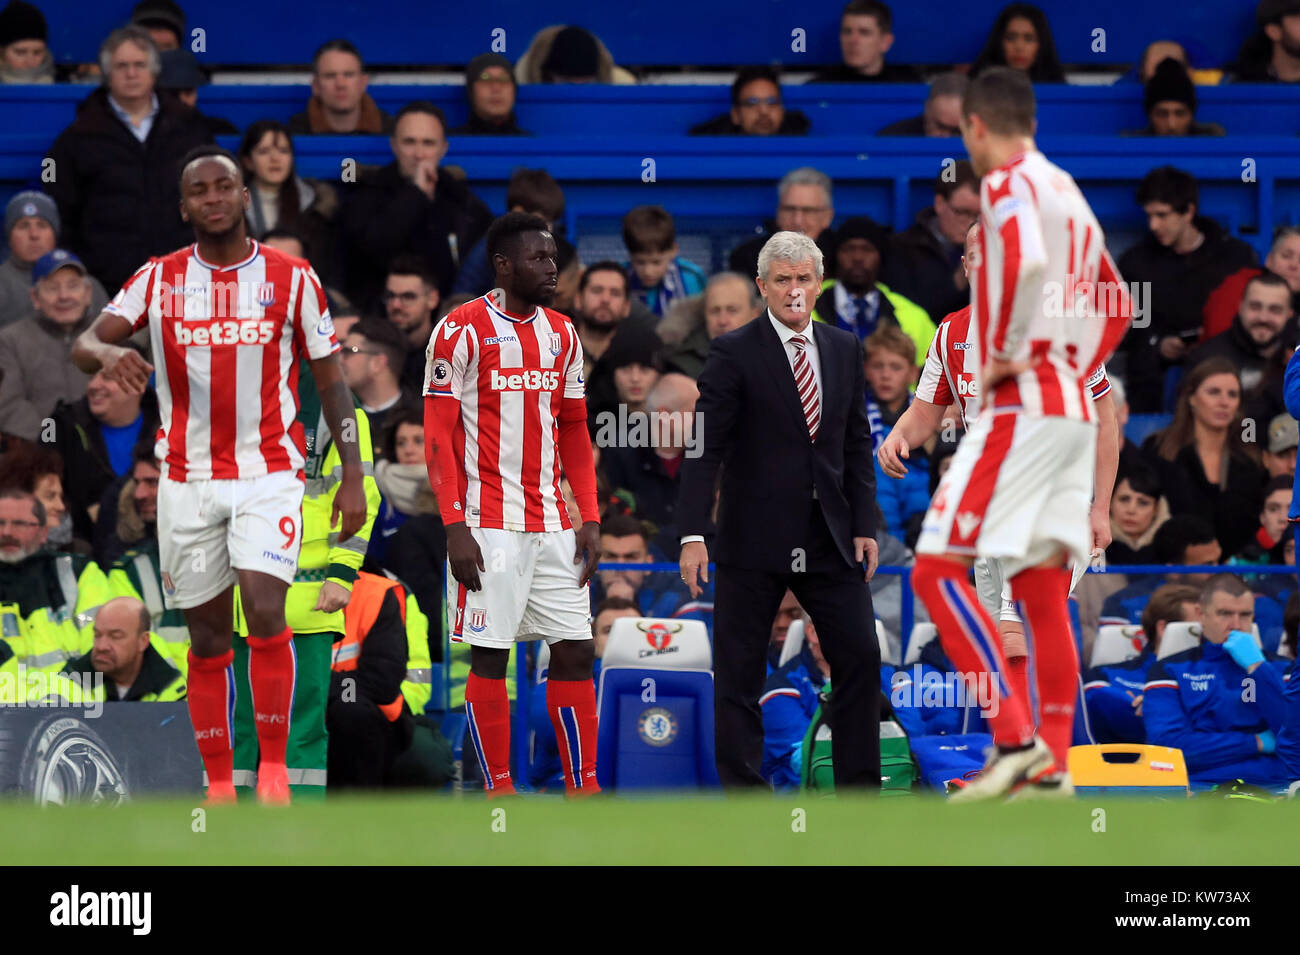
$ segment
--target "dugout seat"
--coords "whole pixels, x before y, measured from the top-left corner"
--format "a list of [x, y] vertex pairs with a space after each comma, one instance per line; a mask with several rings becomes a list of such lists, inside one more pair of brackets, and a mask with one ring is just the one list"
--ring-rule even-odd
[[1110, 624], [1099, 627], [1088, 667], [1093, 668], [1121, 663], [1139, 656], [1145, 643], [1142, 627], [1132, 625], [1117, 625]]
[[604, 791], [684, 790], [720, 786], [715, 764], [712, 656], [706, 629], [701, 621], [645, 618], [621, 618], [614, 623], [603, 659], [598, 692], [599, 729], [598, 733], [597, 780]]
[[913, 627], [903, 660], [903, 666], [908, 667], [919, 662], [922, 649], [929, 643], [939, 637], [936, 625], [932, 623], [917, 623]]

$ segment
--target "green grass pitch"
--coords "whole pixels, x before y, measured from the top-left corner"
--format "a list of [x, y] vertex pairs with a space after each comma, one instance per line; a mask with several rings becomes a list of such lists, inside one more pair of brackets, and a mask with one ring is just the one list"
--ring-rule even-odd
[[573, 804], [559, 798], [526, 796], [488, 804], [481, 796], [424, 795], [339, 798], [278, 809], [247, 805], [208, 810], [200, 820], [194, 817], [199, 800], [138, 801], [113, 810], [76, 807], [42, 809], [12, 802], [0, 804], [0, 839], [7, 864], [49, 863], [54, 845], [61, 865], [106, 864], [214, 865], [235, 864], [592, 864], [639, 865], [742, 864], [1060, 864], [1064, 865], [1295, 864], [1300, 851], [1300, 804], [1214, 799], [1163, 801], [1082, 797], [1069, 802], [951, 806], [936, 797], [879, 799], [723, 798], [640, 799], [607, 797]]

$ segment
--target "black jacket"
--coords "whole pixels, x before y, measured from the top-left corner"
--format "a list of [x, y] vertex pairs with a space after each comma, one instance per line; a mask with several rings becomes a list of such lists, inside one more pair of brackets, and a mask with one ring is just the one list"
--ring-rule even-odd
[[[375, 620], [363, 641], [361, 654], [356, 670], [331, 672], [329, 699], [333, 702], [350, 702], [363, 701], [378, 705], [388, 704], [400, 695], [408, 660], [408, 643], [400, 605], [395, 591], [391, 588], [384, 596]], [[355, 699], [344, 700], [344, 683], [345, 678], [355, 678]]]
[[[441, 633], [439, 621], [442, 620], [446, 550], [445, 530], [439, 516], [431, 514], [410, 515], [389, 541], [383, 567], [400, 577], [430, 622], [433, 634]], [[429, 645], [433, 662], [442, 662], [442, 640], [433, 638]]]
[[498, 124], [491, 123], [481, 118], [471, 110], [468, 122], [461, 126], [450, 130], [448, 134], [452, 136], [463, 135], [532, 135], [528, 131], [520, 128], [513, 110], [504, 121]]
[[353, 303], [363, 310], [376, 308], [389, 262], [400, 253], [414, 253], [424, 258], [435, 275], [441, 297], [449, 297], [460, 260], [485, 233], [493, 218], [489, 209], [463, 181], [444, 168], [440, 170], [433, 200], [429, 199], [418, 187], [402, 176], [396, 161], [368, 175], [346, 196], [338, 219], [347, 268], [345, 291]]
[[922, 211], [914, 224], [893, 237], [882, 279], [891, 291], [898, 293], [925, 309], [935, 324], [951, 313], [966, 307], [970, 302], [969, 287], [958, 289], [954, 282], [955, 271], [960, 267], [961, 248], [957, 248], [955, 261], [929, 227], [936, 214], [932, 207]]
[[926, 135], [924, 120], [924, 114], [896, 121], [880, 129], [875, 135], [882, 136], [903, 136], [922, 137]]
[[[1227, 330], [1202, 343], [1187, 356], [1185, 367], [1189, 370], [1209, 357], [1226, 357], [1235, 364], [1241, 373], [1243, 394], [1252, 392], [1263, 384], [1268, 371], [1272, 366], [1281, 364], [1276, 353], [1266, 356], [1250, 336], [1238, 315]], [[1284, 348], [1280, 340], [1273, 343], [1275, 350]]]
[[[740, 126], [732, 121], [731, 114], [728, 112], [690, 127], [688, 131], [688, 135], [747, 135]], [[811, 124], [810, 120], [803, 112], [796, 110], [785, 110], [782, 123], [774, 135], [806, 135], [809, 131]]]
[[820, 70], [809, 79], [807, 83], [838, 83], [861, 82], [894, 83], [921, 83], [925, 81], [920, 72], [911, 66], [885, 63], [880, 73], [875, 75], [865, 75], [841, 63]]
[[676, 517], [681, 536], [706, 533], [719, 469], [722, 476], [714, 557], [719, 564], [788, 574], [795, 549], [806, 545], [812, 507], [819, 506], [846, 564], [855, 566], [852, 537], [876, 537], [875, 475], [870, 430], [866, 414], [864, 368], [858, 341], [851, 333], [820, 323], [810, 324], [819, 350], [822, 382], [820, 427], [816, 443], [812, 444], [786, 352], [766, 311], [748, 324], [715, 339], [699, 383], [696, 432], [703, 435], [700, 456], [683, 461]]
[[[728, 266], [730, 270], [752, 279], [757, 273], [758, 257], [764, 244], [779, 230], [774, 220], [766, 220], [764, 224], [765, 233], [745, 241], [732, 250], [729, 255]], [[815, 239], [823, 254], [825, 278], [833, 278], [835, 273], [835, 255], [837, 243], [837, 237], [833, 228], [829, 227]]]
[[[56, 446], [64, 464], [63, 487], [66, 504], [73, 518], [74, 534], [86, 541], [94, 538], [94, 523], [90, 518], [89, 507], [100, 502], [107, 488], [117, 480], [118, 475], [113, 471], [99, 422], [90, 412], [88, 399], [84, 397], [74, 403], [60, 402], [53, 412]], [[152, 390], [146, 389], [141, 400], [142, 419], [138, 442], [153, 447], [159, 425], [159, 414], [156, 396]]]
[[1158, 342], [1162, 337], [1198, 333], [1203, 321], [1203, 308], [1210, 293], [1232, 272], [1256, 264], [1255, 252], [1244, 242], [1231, 236], [1214, 221], [1198, 216], [1193, 222], [1206, 238], [1198, 248], [1183, 256], [1162, 245], [1149, 233], [1121, 256], [1117, 266], [1125, 282], [1151, 282], [1150, 293], [1146, 302], [1148, 325], [1131, 329], [1120, 346], [1126, 362], [1126, 381], [1129, 385], [1128, 398], [1133, 413], [1155, 413], [1161, 411], [1164, 373], [1169, 366], [1158, 353]]
[[99, 88], [80, 103], [75, 120], [56, 139], [47, 156], [55, 162], [56, 175], [46, 188], [57, 203], [62, 221], [61, 245], [77, 253], [112, 295], [149, 257], [170, 252], [193, 241], [193, 231], [179, 217], [179, 161], [191, 148], [214, 140], [205, 120], [166, 91], [158, 93], [159, 110], [147, 139], [142, 144], [112, 110], [105, 88]]
[[680, 536], [676, 531], [675, 514], [681, 475], [680, 467], [675, 477], [669, 474], [661, 458], [653, 448], [616, 446], [608, 449], [602, 454], [601, 462], [612, 489], [629, 491], [634, 499], [636, 516], [654, 523], [662, 534], [665, 558], [675, 560], [679, 552]]
[[1159, 477], [1161, 488], [1172, 514], [1195, 514], [1212, 522], [1225, 559], [1237, 553], [1252, 540], [1258, 527], [1267, 475], [1264, 469], [1239, 453], [1230, 453], [1226, 486], [1221, 488], [1208, 481], [1193, 443], [1181, 448], [1172, 462], [1161, 458], [1155, 450], [1159, 434], [1153, 434], [1143, 443], [1142, 450]]
[[[105, 676], [105, 701], [138, 702], [147, 694], [163, 692], [181, 676], [180, 671], [169, 663], [150, 645], [144, 650], [140, 672], [124, 696], [120, 696], [118, 686]], [[91, 652], [68, 661], [61, 672], [67, 673], [84, 674], [94, 673]]]

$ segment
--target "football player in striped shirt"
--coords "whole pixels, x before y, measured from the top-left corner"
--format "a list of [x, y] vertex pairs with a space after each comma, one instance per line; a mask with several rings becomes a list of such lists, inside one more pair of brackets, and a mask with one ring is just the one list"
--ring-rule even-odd
[[[1071, 794], [1067, 762], [1080, 667], [1068, 618], [1069, 559], [1078, 567], [1090, 562], [1090, 522], [1098, 427], [1087, 381], [1114, 351], [1132, 319], [1129, 299], [1106, 248], [1103, 232], [1074, 180], [1037, 150], [1033, 138], [1036, 123], [1033, 87], [1021, 72], [995, 67], [972, 81], [963, 102], [962, 136], [976, 172], [981, 175], [981, 228], [971, 264], [972, 313], [980, 414], [958, 448], [927, 513], [916, 548], [914, 587], [935, 621], [948, 658], [969, 680], [989, 675], [999, 690], [999, 710], [988, 714], [995, 744], [982, 775], [952, 799], [974, 800], [1022, 790], [1027, 794]], [[1040, 700], [1037, 732], [1025, 694], [1011, 692], [995, 624], [966, 578], [974, 557], [997, 558], [1023, 611]]]
[[[341, 375], [337, 344], [322, 287], [309, 263], [249, 239], [244, 223], [250, 198], [236, 158], [217, 146], [200, 146], [181, 163], [181, 215], [194, 229], [195, 244], [143, 264], [74, 346], [73, 361], [88, 374], [102, 369], [131, 393], [142, 393], [155, 369], [161, 421], [154, 450], [162, 469], [158, 500], [160, 558], [166, 603], [184, 611], [190, 634], [188, 701], [197, 744], [206, 770], [209, 802], [233, 802], [232, 762], [234, 691], [232, 638], [233, 586], [238, 582], [249, 631], [249, 673], [260, 754], [257, 795], [265, 803], [289, 801], [286, 750], [296, 671], [291, 632], [285, 621], [285, 596], [298, 568], [305, 447], [298, 412], [297, 380], [300, 358], [309, 359], [327, 421], [343, 461], [333, 520], [340, 520], [339, 541], [346, 541], [365, 524], [366, 506], [353, 402]], [[119, 342], [147, 326], [156, 368]]]
[[[596, 794], [596, 712], [588, 583], [597, 566], [600, 544], [595, 475], [584, 393], [583, 350], [571, 319], [545, 306], [553, 300], [557, 283], [556, 246], [545, 219], [514, 211], [494, 221], [484, 240], [499, 288], [452, 311], [435, 327], [428, 346], [425, 382], [426, 459], [447, 535], [447, 600], [450, 640], [471, 644], [471, 669], [466, 688], [468, 728], [489, 797], [511, 794], [509, 704], [505, 679], [510, 650], [517, 641], [544, 639], [552, 649], [546, 706], [556, 732], [569, 797]], [[575, 531], [560, 487], [567, 476], [581, 515], [581, 526]]]

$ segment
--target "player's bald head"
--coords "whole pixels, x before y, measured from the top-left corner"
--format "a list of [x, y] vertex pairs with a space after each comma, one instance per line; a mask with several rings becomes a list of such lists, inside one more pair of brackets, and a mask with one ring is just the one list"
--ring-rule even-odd
[[204, 145], [191, 150], [181, 161], [180, 185], [183, 190], [187, 182], [197, 175], [199, 170], [207, 163], [218, 163], [225, 173], [231, 176], [236, 182], [243, 183], [243, 173], [239, 163], [229, 151], [213, 145]]

